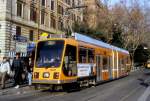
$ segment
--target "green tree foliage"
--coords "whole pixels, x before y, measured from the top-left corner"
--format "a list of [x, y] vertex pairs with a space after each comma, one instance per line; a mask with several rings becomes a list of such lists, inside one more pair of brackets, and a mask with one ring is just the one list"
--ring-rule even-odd
[[113, 33], [113, 38], [111, 42], [111, 44], [119, 47], [123, 48], [123, 42], [122, 35], [122, 31], [121, 27], [117, 24], [114, 24], [112, 29]]
[[87, 24], [75, 22], [77, 23], [74, 24], [73, 31], [76, 32], [87, 35], [94, 38], [98, 40], [103, 40], [101, 41], [107, 42], [106, 37], [104, 35], [104, 33], [103, 33], [97, 29], [96, 28], [94, 29], [95, 28], [90, 28]]

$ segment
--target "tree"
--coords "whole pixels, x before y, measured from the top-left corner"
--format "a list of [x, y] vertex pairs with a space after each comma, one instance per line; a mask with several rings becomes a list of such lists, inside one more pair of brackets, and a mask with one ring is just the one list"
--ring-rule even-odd
[[[136, 0], [132, 0], [132, 6], [130, 8], [126, 6], [125, 2], [121, 2], [120, 7], [122, 11], [120, 11], [124, 13], [122, 14], [120, 14], [116, 16], [119, 20], [116, 22], [120, 24], [118, 24], [122, 30], [121, 39], [123, 39], [123, 44], [124, 48], [128, 49], [130, 53], [132, 63], [132, 67], [134, 63], [134, 58], [135, 52], [139, 45], [144, 42], [145, 34], [146, 30], [144, 26], [145, 26], [145, 19], [144, 14], [141, 8], [140, 9], [140, 4]], [[120, 18], [122, 19], [119, 19]]]
[[[145, 12], [141, 6], [139, 1], [135, 0], [131, 0], [130, 3], [130, 7], [126, 1], [127, 0], [120, 0], [120, 3], [116, 4], [115, 6], [111, 7], [108, 6], [108, 0], [105, 0], [105, 4], [103, 4], [101, 3], [100, 7], [95, 11], [89, 10], [91, 11], [86, 11], [84, 14], [86, 21], [83, 22], [80, 27], [78, 31], [81, 32], [86, 33], [86, 34], [95, 38], [100, 39], [108, 43], [110, 43], [116, 46], [124, 48], [128, 50], [129, 50], [131, 58], [132, 64], [133, 67], [134, 61], [135, 53], [140, 44], [142, 44], [147, 42], [149, 41], [145, 39], [148, 37], [149, 37], [149, 32], [150, 32], [146, 19], [147, 12], [145, 15]], [[95, 14], [96, 14], [96, 21], [97, 23], [95, 28], [92, 28], [88, 26], [87, 22], [88, 22], [87, 18], [91, 18], [89, 16], [90, 13]]]

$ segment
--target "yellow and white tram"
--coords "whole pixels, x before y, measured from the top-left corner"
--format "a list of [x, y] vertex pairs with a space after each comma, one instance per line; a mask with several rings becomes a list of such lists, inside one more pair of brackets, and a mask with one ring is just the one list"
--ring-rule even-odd
[[74, 38], [51, 38], [46, 40], [38, 41], [36, 47], [35, 61], [34, 65], [33, 74], [33, 79], [32, 83], [34, 84], [43, 85], [64, 85], [68, 84], [77, 83], [80, 85], [85, 84], [95, 84], [99, 82], [110, 80], [122, 77], [128, 75], [128, 71], [130, 70], [130, 59], [129, 52], [125, 50], [100, 41], [94, 39], [87, 36], [76, 33], [74, 33]]

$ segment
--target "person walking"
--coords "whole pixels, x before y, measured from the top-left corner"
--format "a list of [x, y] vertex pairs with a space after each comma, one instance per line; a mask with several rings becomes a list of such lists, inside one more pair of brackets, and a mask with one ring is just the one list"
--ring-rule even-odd
[[23, 66], [23, 62], [20, 57], [20, 53], [16, 53], [16, 57], [13, 61], [12, 66], [12, 70], [15, 71], [14, 78], [15, 83], [14, 84], [16, 89], [19, 88], [20, 83], [21, 85], [22, 80]]
[[28, 72], [28, 85], [31, 86], [32, 84], [32, 75], [34, 64], [35, 51], [32, 51], [32, 52], [29, 57], [28, 66], [27, 70]]
[[29, 57], [29, 64], [27, 69], [28, 73], [28, 85], [31, 86], [32, 84], [32, 76], [33, 64], [31, 57]]
[[9, 62], [8, 62], [6, 57], [3, 57], [3, 60], [0, 67], [0, 74], [1, 84], [1, 88], [4, 89], [5, 87], [5, 82], [9, 77], [10, 72], [11, 70]]

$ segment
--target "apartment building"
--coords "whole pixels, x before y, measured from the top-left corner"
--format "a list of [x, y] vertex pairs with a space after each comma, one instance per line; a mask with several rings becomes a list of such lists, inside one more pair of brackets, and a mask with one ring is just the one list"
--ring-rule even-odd
[[[79, 9], [74, 9], [74, 7], [79, 6], [83, 4], [82, 0], [0, 0], [0, 50], [0, 57], [7, 56], [12, 52], [21, 52], [25, 54], [27, 53], [27, 45], [32, 42], [34, 42], [38, 40], [41, 33], [45, 32], [49, 34], [65, 34], [66, 30], [72, 26], [75, 21], [79, 21], [78, 22], [82, 21], [83, 17], [82, 11]], [[68, 8], [72, 8], [73, 9], [68, 9]]]

